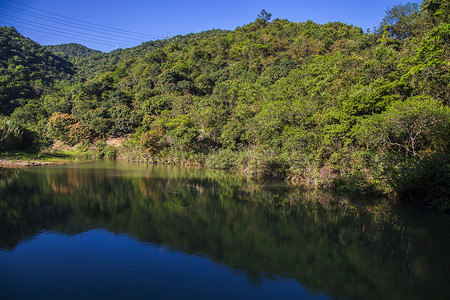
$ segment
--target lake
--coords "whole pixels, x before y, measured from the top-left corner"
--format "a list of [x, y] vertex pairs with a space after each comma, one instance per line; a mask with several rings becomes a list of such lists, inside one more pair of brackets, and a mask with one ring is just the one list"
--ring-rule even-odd
[[401, 204], [390, 205], [386, 200], [306, 190], [277, 180], [259, 183], [243, 179], [224, 172], [204, 169], [149, 165], [115, 161], [98, 161], [69, 165], [59, 165], [22, 169], [0, 169], [0, 299], [394, 299], [450, 299], [450, 216], [438, 212]]

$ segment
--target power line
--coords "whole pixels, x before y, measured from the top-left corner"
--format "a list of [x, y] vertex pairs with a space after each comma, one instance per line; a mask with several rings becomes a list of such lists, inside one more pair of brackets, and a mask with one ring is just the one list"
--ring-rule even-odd
[[[36, 27], [42, 30], [51, 30], [46, 34], [52, 35], [56, 35], [56, 33], [59, 33], [59, 37], [60, 36], [68, 38], [74, 38], [89, 39], [96, 42], [101, 42], [105, 44], [112, 45], [116, 43], [110, 40], [101, 39], [93, 37], [85, 36], [74, 33], [68, 33], [66, 34], [70, 34], [70, 36], [65, 34], [67, 32], [55, 29], [37, 25], [31, 25], [34, 27], [27, 27], [27, 25], [19, 24], [11, 25], [12, 26], [19, 26], [26, 29], [34, 31], [37, 31]], [[127, 45], [133, 45], [131, 44], [123, 43]]]
[[14, 24], [8, 23], [5, 25], [12, 26], [22, 28], [49, 35], [50, 36], [57, 36], [65, 38], [68, 38], [74, 41], [76, 41], [88, 43], [94, 43], [103, 45], [108, 46], [114, 46], [114, 44], [113, 43], [109, 43], [103, 42], [93, 39], [86, 38], [82, 38], [82, 39], [71, 36], [69, 36], [52, 32], [37, 30], [37, 29], [22, 25], [16, 26]]
[[[114, 31], [121, 32], [125, 34], [129, 34], [141, 36], [148, 38], [150, 37], [153, 38], [162, 38], [162, 36], [146, 34], [131, 31], [112, 27], [98, 24], [69, 17], [57, 14], [43, 10], [39, 9], [23, 4], [13, 1], [9, 1], [9, 2], [34, 10], [59, 17], [72, 20], [76, 22], [88, 24], [92, 26], [95, 26], [99, 27], [104, 28], [104, 30]], [[71, 21], [66, 21], [69, 22]]]
[[[108, 37], [100, 36], [93, 34], [67, 29], [62, 30], [56, 29], [50, 25], [45, 24], [37, 22], [24, 20], [24, 19], [17, 18], [13, 18], [2, 13], [0, 13], [0, 17], [1, 16], [6, 19], [12, 21], [16, 24], [22, 24], [34, 26], [43, 29], [45, 29], [66, 34], [73, 34], [85, 38], [85, 37], [98, 39], [99, 41], [112, 42], [117, 43], [115, 42], [120, 42], [126, 44], [134, 44], [139, 41], [134, 40], [112, 39], [108, 39]], [[64, 28], [59, 28], [62, 29]]]
[[[71, 23], [67, 24], [65, 22], [51, 19], [46, 17], [35, 16], [31, 14], [24, 12], [20, 13], [33, 17], [31, 18], [35, 18], [51, 22], [65, 26], [71, 27], [72, 28], [76, 28], [80, 29], [84, 31], [99, 33], [99, 34], [109, 36], [107, 37], [113, 36], [121, 38], [126, 38], [128, 42], [129, 41], [131, 40], [135, 42], [137, 38], [130, 39], [128, 35], [128, 37], [121, 35], [107, 33], [80, 26], [69, 24]], [[11, 19], [13, 18], [20, 21], [30, 22], [34, 22], [36, 21], [26, 20], [21, 18], [10, 16], [6, 14], [2, 13], [0, 13], [1, 14], [5, 17]], [[37, 22], [36, 23], [36, 24], [45, 25], [43, 26], [48, 26], [48, 25]], [[139, 41], [142, 41], [142, 38], [139, 38]], [[0, 6], [2, 6], [1, 3]]]
[[[13, 26], [25, 29], [30, 32], [37, 32], [52, 37], [56, 36], [84, 42], [111, 46], [120, 43], [122, 48], [130, 47], [138, 45], [150, 39], [158, 38], [162, 39], [163, 37], [124, 30], [92, 23], [52, 13], [13, 1], [9, 1], [8, 4], [0, 3], [0, 8], [4, 8], [0, 13], [0, 17], [6, 20], [9, 26]], [[23, 7], [19, 9], [13, 5], [12, 7], [10, 2]], [[22, 8], [24, 7], [34, 10], [32, 11]], [[20, 15], [25, 17], [23, 18], [15, 17]], [[34, 11], [37, 11], [45, 13], [42, 14]]]

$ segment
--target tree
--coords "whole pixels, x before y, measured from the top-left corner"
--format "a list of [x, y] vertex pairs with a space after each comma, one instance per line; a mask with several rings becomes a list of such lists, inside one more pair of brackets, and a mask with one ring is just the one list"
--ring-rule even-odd
[[442, 101], [443, 103], [450, 104], [450, 87], [448, 83], [450, 80], [450, 24], [446, 24], [434, 28], [421, 43], [418, 49], [416, 56], [412, 58], [413, 65], [407, 74], [403, 75], [405, 79], [410, 79], [413, 86], [434, 98]]
[[50, 118], [47, 127], [48, 133], [50, 137], [67, 143], [70, 145], [74, 145], [80, 142], [90, 142], [93, 138], [91, 130], [87, 127], [81, 124], [75, 116], [64, 113], [60, 113], [56, 112]]
[[433, 22], [438, 25], [448, 23], [450, 19], [450, 1], [446, 0], [424, 0], [421, 6], [421, 11], [427, 11], [432, 17]]
[[63, 141], [68, 141], [68, 134], [70, 130], [70, 127], [78, 122], [77, 118], [71, 115], [64, 113], [60, 113], [56, 112], [51, 116], [47, 125], [48, 134], [49, 134], [51, 138], [57, 139]]
[[413, 21], [417, 18], [418, 14], [418, 5], [415, 3], [408, 3], [404, 5], [396, 5], [391, 7], [386, 11], [386, 15], [380, 25], [379, 31], [380, 35], [384, 30], [391, 34], [391, 36], [397, 39], [402, 40], [408, 37], [413, 35]]
[[263, 20], [265, 22], [267, 22], [271, 20], [272, 14], [265, 11], [267, 10], [263, 9], [258, 16], [258, 18], [256, 19]]
[[441, 105], [438, 101], [430, 99], [410, 98], [403, 102], [399, 101], [395, 103], [386, 111], [379, 115], [373, 115], [369, 118], [363, 121], [359, 130], [361, 136], [361, 140], [381, 147], [385, 146], [393, 152], [402, 152], [409, 156], [423, 157], [435, 152], [440, 153], [447, 153], [450, 146], [450, 110], [448, 107]]

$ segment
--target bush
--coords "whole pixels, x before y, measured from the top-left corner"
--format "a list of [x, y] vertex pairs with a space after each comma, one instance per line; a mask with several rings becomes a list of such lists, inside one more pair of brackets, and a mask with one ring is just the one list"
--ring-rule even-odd
[[69, 130], [68, 134], [67, 139], [68, 144], [73, 145], [74, 145], [81, 142], [88, 143], [92, 141], [93, 135], [90, 129], [83, 125], [79, 122], [78, 122], [70, 126], [69, 125]]
[[233, 169], [237, 166], [239, 159], [239, 153], [235, 152], [228, 148], [221, 150], [214, 154], [208, 157], [206, 161], [206, 166], [208, 167], [225, 170]]
[[288, 168], [285, 162], [275, 150], [271, 149], [264, 149], [255, 147], [247, 150], [243, 154], [240, 158], [240, 164], [243, 168], [244, 173], [253, 177], [265, 178], [272, 177], [281, 178], [285, 178]]
[[160, 142], [161, 138], [163, 137], [163, 133], [161, 129], [157, 128], [145, 132], [141, 135], [139, 145], [143, 147], [149, 152], [154, 154], [159, 152], [162, 148]]
[[178, 150], [190, 151], [194, 151], [198, 149], [200, 132], [191, 119], [188, 115], [180, 115], [175, 118], [171, 119], [167, 124], [169, 130], [166, 134], [166, 139], [168, 144]]
[[97, 142], [96, 147], [96, 157], [99, 158], [112, 159], [116, 159], [117, 157], [118, 152], [118, 148], [109, 144], [108, 146], [104, 140], [101, 140]]
[[118, 148], [114, 146], [107, 146], [104, 151], [104, 158], [109, 159], [115, 159], [117, 158]]
[[430, 153], [438, 152], [445, 153], [450, 149], [450, 138], [449, 134], [450, 128], [450, 108], [432, 99], [410, 98], [403, 102], [400, 101], [395, 103], [386, 111], [379, 115], [373, 115], [369, 118], [363, 121], [356, 127], [355, 136], [359, 141], [363, 145], [386, 148], [392, 153], [403, 153], [409, 156], [415, 156], [424, 157]]
[[78, 122], [75, 116], [66, 113], [62, 113], [56, 112], [50, 118], [47, 124], [47, 132], [51, 138], [63, 141], [68, 141], [69, 137], [68, 138], [70, 127]]
[[87, 143], [91, 141], [93, 137], [92, 131], [87, 127], [81, 124], [75, 116], [64, 113], [59, 113], [57, 112], [52, 115], [47, 124], [47, 131], [50, 137], [64, 142], [72, 146], [78, 143], [83, 142]]
[[399, 197], [408, 201], [419, 203], [425, 206], [431, 207], [446, 211], [450, 211], [450, 155], [444, 154], [436, 154], [423, 159], [414, 159], [403, 161], [394, 165], [390, 170], [389, 176], [391, 183], [398, 193]]
[[33, 142], [33, 137], [32, 133], [13, 121], [6, 117], [0, 117], [0, 151], [15, 150], [19, 150], [27, 148], [31, 146]]

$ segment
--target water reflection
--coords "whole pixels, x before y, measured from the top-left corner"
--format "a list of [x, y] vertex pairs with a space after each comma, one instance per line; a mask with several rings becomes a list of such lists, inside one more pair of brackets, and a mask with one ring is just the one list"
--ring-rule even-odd
[[449, 216], [408, 207], [390, 207], [381, 200], [351, 198], [316, 192], [307, 192], [276, 182], [259, 185], [217, 171], [159, 166], [152, 167], [121, 162], [102, 162], [67, 166], [57, 166], [0, 172], [0, 248], [14, 250], [17, 245], [43, 231], [49, 231], [72, 235], [99, 227], [114, 233], [128, 235], [144, 244], [159, 245], [164, 248], [204, 257], [245, 274], [253, 285], [258, 286], [266, 279], [283, 277], [296, 280], [314, 291], [321, 292], [335, 298], [350, 299], [419, 299], [423, 298], [444, 299], [450, 297], [450, 277], [446, 271], [450, 267]]

